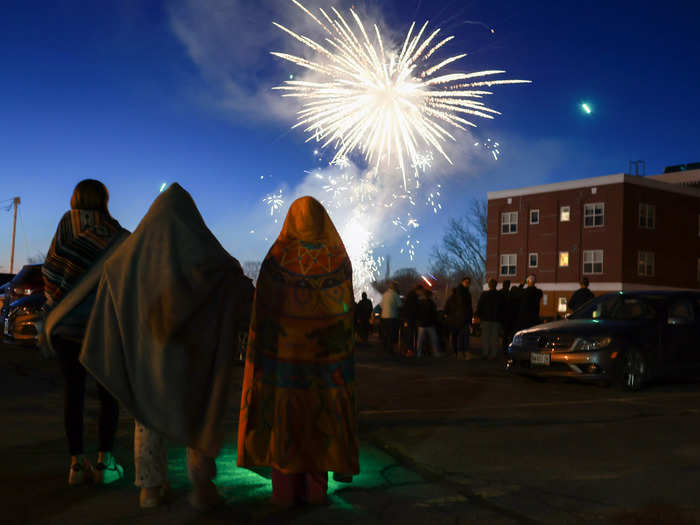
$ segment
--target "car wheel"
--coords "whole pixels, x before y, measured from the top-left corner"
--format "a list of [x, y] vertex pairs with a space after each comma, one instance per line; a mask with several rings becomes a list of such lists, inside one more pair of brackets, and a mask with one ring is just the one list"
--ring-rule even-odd
[[635, 349], [629, 349], [624, 354], [622, 358], [620, 377], [621, 386], [627, 390], [634, 391], [640, 390], [643, 386], [649, 374], [647, 361], [641, 352]]

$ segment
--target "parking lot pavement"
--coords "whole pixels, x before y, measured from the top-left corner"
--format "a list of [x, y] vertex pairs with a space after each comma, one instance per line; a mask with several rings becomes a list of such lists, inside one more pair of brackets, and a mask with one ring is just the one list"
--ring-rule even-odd
[[[137, 508], [138, 491], [131, 485], [133, 421], [122, 411], [115, 453], [126, 468], [126, 479], [105, 487], [67, 487], [67, 466], [62, 421], [62, 384], [55, 361], [43, 361], [31, 350], [0, 346], [0, 450], [3, 517], [18, 523], [94, 523], [98, 522], [199, 523], [422, 523], [700, 523], [696, 495], [700, 473], [700, 426], [697, 421], [700, 389], [696, 383], [657, 385], [634, 396], [614, 389], [556, 381], [538, 382], [508, 375], [500, 363], [475, 360], [458, 361], [454, 357], [411, 359], [383, 355], [375, 343], [357, 349], [357, 378], [359, 399], [362, 473], [349, 485], [330, 483], [328, 506], [279, 512], [269, 505], [269, 473], [235, 468], [235, 436], [241, 368], [232, 376], [234, 406], [227, 426], [229, 438], [218, 461], [218, 482], [227, 505], [203, 516], [190, 508], [186, 500], [187, 484], [182, 447], [172, 446], [168, 454], [175, 497], [167, 506], [147, 512]], [[88, 389], [86, 443], [95, 443], [96, 391]]]

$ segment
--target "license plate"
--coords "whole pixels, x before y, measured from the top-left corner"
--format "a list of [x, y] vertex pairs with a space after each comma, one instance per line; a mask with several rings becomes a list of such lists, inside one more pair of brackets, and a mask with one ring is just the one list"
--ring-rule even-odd
[[543, 366], [550, 366], [550, 362], [551, 356], [547, 353], [534, 353], [534, 352], [530, 354], [530, 362], [532, 365]]

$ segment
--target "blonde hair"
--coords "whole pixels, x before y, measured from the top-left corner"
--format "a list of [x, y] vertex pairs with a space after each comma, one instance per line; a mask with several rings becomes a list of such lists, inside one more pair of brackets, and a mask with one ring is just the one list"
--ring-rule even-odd
[[107, 189], [103, 183], [97, 180], [91, 179], [86, 179], [79, 182], [74, 189], [70, 203], [72, 209], [97, 210], [108, 212], [107, 206], [109, 198], [109, 194]]

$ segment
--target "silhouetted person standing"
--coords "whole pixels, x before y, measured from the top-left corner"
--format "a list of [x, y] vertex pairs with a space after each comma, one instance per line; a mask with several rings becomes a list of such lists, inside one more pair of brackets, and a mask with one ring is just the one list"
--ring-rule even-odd
[[494, 278], [488, 281], [488, 291], [483, 292], [479, 299], [476, 310], [476, 314], [481, 324], [481, 335], [482, 357], [489, 359], [497, 359], [499, 352], [499, 343], [498, 339], [501, 326], [502, 294], [496, 290], [497, 282]]
[[469, 330], [473, 314], [471, 295], [469, 289], [471, 280], [468, 276], [464, 276], [460, 284], [454, 289], [445, 306], [445, 311], [450, 329], [452, 347], [458, 359], [464, 359], [469, 348]]
[[399, 313], [402, 303], [401, 299], [398, 292], [398, 283], [393, 281], [382, 297], [381, 308], [381, 325], [384, 344], [384, 350], [389, 354], [393, 353], [393, 344], [397, 341], [400, 324]]
[[538, 324], [541, 322], [539, 317], [540, 303], [543, 294], [541, 290], [535, 286], [536, 279], [534, 275], [527, 276], [527, 285], [522, 291], [519, 303], [519, 309], [516, 324], [516, 331], [525, 329]]
[[416, 318], [419, 298], [419, 294], [420, 286], [416, 286], [407, 294], [403, 302], [403, 307], [401, 311], [401, 318], [406, 321], [408, 334], [407, 335], [407, 347], [412, 351], [416, 351], [417, 322]]
[[365, 292], [362, 293], [362, 298], [356, 306], [355, 313], [358, 336], [362, 342], [366, 343], [368, 339], [370, 324], [370, 320], [372, 313], [372, 303]]
[[595, 297], [593, 293], [588, 289], [589, 281], [587, 277], [583, 277], [580, 283], [580, 288], [573, 293], [568, 303], [568, 307], [572, 312], [576, 310], [581, 307], [581, 306]]
[[513, 335], [517, 316], [519, 309], [520, 290], [517, 286], [511, 289], [509, 280], [505, 280], [500, 291], [502, 299], [501, 321], [503, 332], [503, 350], [506, 352]]

